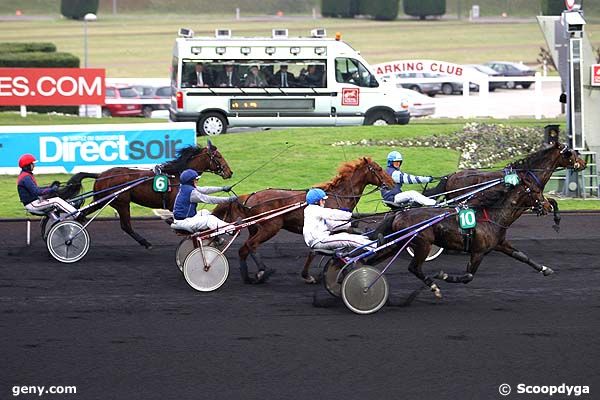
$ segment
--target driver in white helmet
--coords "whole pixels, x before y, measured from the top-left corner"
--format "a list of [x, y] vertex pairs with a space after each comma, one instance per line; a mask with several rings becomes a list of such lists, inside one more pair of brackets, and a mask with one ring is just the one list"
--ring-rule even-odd
[[409, 201], [416, 202], [422, 205], [432, 206], [436, 204], [435, 200], [427, 197], [416, 191], [412, 190], [402, 192], [402, 184], [418, 184], [431, 182], [433, 178], [430, 176], [418, 176], [405, 173], [400, 170], [403, 159], [402, 155], [397, 151], [391, 151], [387, 157], [387, 168], [386, 172], [390, 175], [396, 184], [393, 188], [389, 189], [382, 187], [381, 192], [382, 196], [385, 201], [392, 202], [397, 204]]
[[308, 204], [304, 211], [304, 215], [303, 236], [306, 244], [313, 249], [321, 249], [325, 250], [338, 249], [346, 247], [357, 247], [366, 245], [366, 249], [372, 250], [377, 244], [365, 236], [343, 232], [331, 234], [331, 229], [336, 223], [341, 226], [346, 224], [352, 218], [352, 213], [346, 211], [335, 209], [325, 207], [326, 194], [322, 189], [314, 188], [308, 191], [306, 198]]

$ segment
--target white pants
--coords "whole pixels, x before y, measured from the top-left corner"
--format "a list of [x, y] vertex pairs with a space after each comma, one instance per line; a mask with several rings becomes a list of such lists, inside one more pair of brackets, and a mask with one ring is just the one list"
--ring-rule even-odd
[[427, 197], [416, 191], [410, 190], [411, 191], [406, 191], [396, 194], [394, 198], [394, 203], [401, 203], [407, 201], [411, 201], [416, 202], [422, 205], [432, 206], [436, 204], [435, 200]]
[[[311, 248], [316, 249], [321, 249], [330, 250], [343, 248], [348, 247], [354, 248], [368, 244], [373, 241], [364, 236], [360, 235], [347, 233], [343, 232], [327, 236], [312, 245]], [[375, 242], [372, 245], [365, 247], [365, 250], [373, 250], [377, 246]]]
[[171, 226], [176, 229], [180, 229], [185, 230], [192, 232], [196, 232], [208, 229], [215, 229], [226, 226], [230, 224], [218, 218], [213, 215], [207, 210], [200, 210], [195, 216], [187, 218], [183, 220], [175, 220]]
[[39, 199], [32, 202], [24, 206], [30, 212], [34, 214], [38, 214], [47, 212], [54, 208], [58, 208], [62, 212], [69, 214], [75, 214], [78, 210], [66, 201], [59, 197], [53, 197], [46, 199]]

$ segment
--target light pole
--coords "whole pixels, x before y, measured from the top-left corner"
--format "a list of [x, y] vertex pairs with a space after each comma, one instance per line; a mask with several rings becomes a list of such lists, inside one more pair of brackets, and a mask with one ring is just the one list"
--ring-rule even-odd
[[[84, 22], [84, 68], [88, 68], [88, 55], [87, 34], [87, 27], [88, 21], [93, 21], [97, 20], [97, 16], [95, 14], [91, 13], [87, 13], [83, 18]], [[88, 115], [88, 110], [87, 103], [84, 107], [85, 117], [89, 116]]]

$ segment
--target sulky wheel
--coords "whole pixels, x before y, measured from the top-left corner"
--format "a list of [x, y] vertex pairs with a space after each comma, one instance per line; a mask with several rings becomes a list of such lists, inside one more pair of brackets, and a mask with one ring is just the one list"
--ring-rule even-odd
[[53, 258], [63, 263], [73, 263], [78, 261], [86, 255], [89, 249], [90, 243], [90, 238], [88, 233], [80, 223], [71, 220], [55, 223], [48, 233], [46, 243], [49, 251]]
[[[432, 244], [428, 255], [425, 261], [431, 261], [437, 258], [443, 253], [444, 250], [445, 249], [434, 244]], [[414, 257], [414, 251], [411, 247], [407, 247], [407, 251], [411, 257]]]
[[344, 303], [350, 310], [358, 314], [370, 314], [379, 310], [387, 301], [389, 294], [389, 289], [387, 281], [384, 275], [377, 279], [380, 273], [377, 269], [367, 266], [363, 266], [352, 271], [345, 277], [342, 283], [341, 292]]
[[206, 246], [195, 249], [189, 253], [184, 262], [183, 267], [184, 276], [188, 284], [196, 290], [206, 292], [216, 290], [224, 284], [229, 274], [229, 267], [227, 259], [217, 248]]
[[334, 258], [330, 258], [327, 262], [324, 267], [323, 272], [323, 281], [325, 288], [332, 296], [337, 297], [341, 297], [341, 283], [337, 281], [339, 273], [344, 264], [341, 260]]
[[193, 239], [188, 237], [181, 240], [177, 247], [176, 252], [176, 256], [175, 258], [176, 264], [181, 272], [183, 272], [183, 267], [185, 260], [190, 253], [194, 250], [194, 246]]

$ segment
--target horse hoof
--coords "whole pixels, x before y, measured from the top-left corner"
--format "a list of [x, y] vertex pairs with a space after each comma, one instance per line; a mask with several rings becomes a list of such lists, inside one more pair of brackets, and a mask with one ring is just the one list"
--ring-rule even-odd
[[268, 270], [259, 270], [256, 275], [256, 279], [255, 283], [265, 283], [269, 278], [269, 277], [275, 273], [275, 270], [271, 269], [266, 269]]
[[306, 284], [315, 284], [319, 282], [311, 275], [307, 276], [309, 277], [303, 278], [303, 279]]
[[545, 276], [548, 276], [553, 274], [554, 272], [551, 268], [544, 266], [542, 266], [542, 268], [540, 272]]
[[462, 279], [462, 282], [466, 284], [472, 281], [474, 277], [474, 275], [470, 273], [468, 273], [464, 275]]
[[439, 288], [436, 284], [434, 284], [430, 287], [432, 291], [437, 299], [441, 299], [442, 298], [442, 294], [440, 289]]
[[448, 277], [449, 275], [442, 270], [440, 270], [436, 276], [433, 278], [443, 280], [445, 281]]

